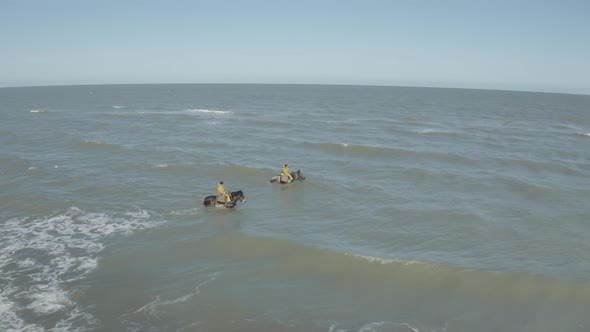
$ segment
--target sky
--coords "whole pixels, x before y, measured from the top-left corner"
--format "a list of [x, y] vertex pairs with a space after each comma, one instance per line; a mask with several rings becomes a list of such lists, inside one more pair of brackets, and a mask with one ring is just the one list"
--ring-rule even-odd
[[512, 90], [590, 94], [590, 1], [460, 0], [347, 0], [192, 1], [104, 0], [0, 0], [0, 87], [51, 85], [157, 83], [250, 83], [420, 86]]

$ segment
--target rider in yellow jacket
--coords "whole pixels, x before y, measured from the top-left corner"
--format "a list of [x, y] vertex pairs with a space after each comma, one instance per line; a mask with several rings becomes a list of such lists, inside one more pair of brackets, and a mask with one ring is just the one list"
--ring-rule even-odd
[[284, 174], [288, 177], [290, 182], [294, 181], [293, 180], [293, 178], [288, 168], [288, 164], [284, 164], [282, 168], [282, 173]]
[[226, 196], [227, 200], [226, 202], [227, 202], [231, 201], [231, 197], [227, 191], [225, 189], [223, 185], [223, 181], [220, 181], [217, 187], [217, 194], [224, 194]]

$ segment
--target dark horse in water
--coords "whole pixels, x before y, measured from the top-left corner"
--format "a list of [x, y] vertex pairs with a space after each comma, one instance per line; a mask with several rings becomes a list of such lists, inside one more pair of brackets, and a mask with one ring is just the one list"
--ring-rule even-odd
[[217, 201], [217, 197], [218, 196], [214, 195], [207, 196], [204, 200], [203, 204], [207, 207], [214, 207], [216, 206], [228, 208], [233, 208], [235, 207], [238, 200], [241, 202], [246, 202], [246, 199], [241, 189], [240, 191], [231, 192], [230, 194], [231, 200], [224, 203], [218, 203]]
[[[277, 182], [282, 184], [285, 183], [289, 183], [289, 182], [288, 178], [284, 175], [280, 175], [272, 177], [270, 181], [271, 183], [275, 183]], [[293, 181], [300, 180], [305, 180], [305, 176], [302, 174], [300, 170], [295, 171], [290, 173], [293, 178]]]

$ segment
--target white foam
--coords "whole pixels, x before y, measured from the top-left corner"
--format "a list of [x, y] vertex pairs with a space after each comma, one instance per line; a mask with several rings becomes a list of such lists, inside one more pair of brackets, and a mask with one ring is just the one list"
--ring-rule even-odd
[[175, 215], [185, 216], [188, 215], [188, 216], [198, 214], [199, 210], [199, 208], [191, 208], [193, 209], [181, 210], [174, 210], [170, 212], [170, 214]]
[[29, 111], [31, 112], [29, 113], [46, 113], [47, 111], [48, 110], [40, 109], [34, 109]]
[[30, 268], [35, 266], [36, 264], [36, 263], [33, 259], [29, 258], [24, 259], [26, 260], [18, 261], [17, 263], [18, 267], [22, 269]]
[[577, 133], [578, 136], [589, 137], [590, 137], [590, 133]]
[[126, 106], [113, 105], [112, 107], [116, 109], [119, 109], [126, 108]]
[[144, 305], [135, 311], [126, 315], [142, 313], [148, 316], [151, 316], [159, 319], [158, 313], [160, 307], [165, 306], [172, 305], [178, 303], [184, 302], [190, 299], [195, 296], [200, 294], [201, 290], [201, 287], [205, 285], [210, 282], [214, 281], [219, 273], [217, 272], [209, 274], [209, 279], [202, 282], [198, 284], [193, 291], [186, 294], [177, 298], [170, 300], [163, 300], [159, 295], [153, 300]]
[[151, 166], [154, 168], [165, 168], [169, 166], [170, 165], [164, 164], [158, 164]]
[[97, 268], [98, 266], [98, 258], [88, 258], [84, 260], [83, 260], [76, 269], [76, 271], [84, 272], [88, 272], [93, 270]]
[[346, 147], [348, 147], [350, 145], [346, 143], [342, 143], [341, 146]]
[[420, 130], [416, 130], [413, 132], [421, 134], [426, 134], [436, 132], [435, 130], [431, 129], [422, 129]]
[[233, 114], [233, 112], [229, 111], [216, 110], [200, 109], [188, 109], [189, 112], [196, 113], [216, 114]]
[[368, 261], [369, 262], [374, 263], [385, 264], [400, 263], [404, 265], [421, 264], [425, 264], [425, 262], [411, 260], [391, 259], [369, 256], [356, 254], [352, 254], [346, 253], [345, 255], [363, 259]]
[[2, 295], [12, 293], [13, 289], [4, 289], [0, 295], [0, 331], [24, 331], [24, 322], [16, 313], [18, 307], [4, 296]]
[[126, 212], [125, 215], [128, 216], [139, 219], [149, 218], [149, 213], [145, 210], [139, 210], [135, 212]]
[[[77, 308], [73, 308], [70, 312], [69, 316], [65, 319], [59, 321], [51, 331], [56, 332], [87, 331], [94, 330], [98, 324], [98, 322], [93, 316], [88, 313], [84, 312]], [[88, 328], [80, 328], [80, 325], [84, 325]]]
[[[5, 221], [0, 231], [0, 244], [4, 248], [0, 253], [0, 274], [5, 285], [0, 291], [0, 331], [45, 331], [36, 325], [27, 324], [18, 314], [23, 309], [29, 310], [37, 317], [41, 318], [46, 315], [59, 315], [64, 317], [50, 331], [60, 331], [83, 330], [96, 326], [96, 321], [90, 314], [80, 310], [63, 284], [82, 279], [99, 266], [100, 256], [96, 256], [105, 248], [103, 241], [106, 237], [117, 234], [131, 234], [135, 231], [159, 225], [162, 221], [153, 221], [148, 211], [142, 210], [128, 212], [122, 215], [113, 215], [105, 213], [87, 213], [73, 206], [64, 212], [42, 217], [15, 218]], [[20, 308], [18, 303], [27, 302], [26, 308]]]
[[555, 124], [554, 127], [566, 129], [577, 130], [581, 129], [580, 128], [579, 126], [572, 124]]
[[378, 328], [384, 325], [386, 323], [384, 322], [372, 322], [364, 325], [359, 329], [359, 332], [377, 332], [376, 328]]
[[35, 290], [35, 292], [27, 298], [34, 301], [28, 305], [27, 308], [32, 310], [36, 313], [42, 315], [51, 314], [63, 309], [67, 307], [72, 305], [72, 301], [67, 297], [67, 294], [57, 287], [46, 287], [42, 286]]
[[381, 327], [388, 327], [389, 325], [388, 331], [392, 326], [396, 331], [398, 327], [402, 327], [406, 328], [414, 332], [419, 332], [421, 331], [417, 328], [409, 324], [405, 323], [396, 323], [384, 321], [380, 322], [374, 322], [368, 323], [362, 326], [359, 330], [359, 332], [378, 332]]
[[329, 332], [347, 332], [347, 330], [343, 329], [337, 328], [337, 325], [335, 324], [331, 324], [329, 328]]
[[105, 144], [101, 141], [97, 140], [85, 140], [84, 143], [93, 144]]
[[453, 132], [441, 130], [435, 129], [425, 128], [427, 129], [416, 130], [413, 132], [420, 134], [450, 134]]

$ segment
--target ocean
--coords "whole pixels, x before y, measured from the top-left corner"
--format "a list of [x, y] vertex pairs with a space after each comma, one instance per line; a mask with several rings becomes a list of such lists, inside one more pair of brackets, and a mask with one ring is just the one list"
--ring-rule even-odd
[[[305, 85], [162, 84], [0, 88], [0, 331], [251, 331], [412, 332], [498, 331], [521, 332], [590, 331], [590, 95], [433, 88]], [[213, 195], [220, 180], [229, 191], [242, 190], [247, 200], [230, 209], [203, 206], [204, 196]], [[307, 179], [287, 184], [268, 183], [287, 162], [292, 171], [300, 170]]]

